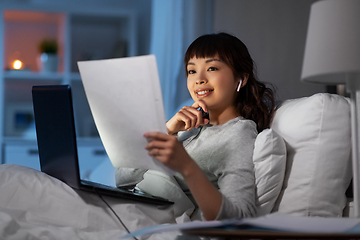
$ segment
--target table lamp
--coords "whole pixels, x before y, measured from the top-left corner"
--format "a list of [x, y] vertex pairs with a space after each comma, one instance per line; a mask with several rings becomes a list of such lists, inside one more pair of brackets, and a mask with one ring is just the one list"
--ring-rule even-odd
[[360, 0], [324, 0], [313, 3], [311, 7], [310, 14], [301, 78], [301, 81], [321, 83], [331, 85], [345, 83], [347, 92], [351, 95], [351, 124], [352, 146], [352, 154], [354, 198], [354, 217], [360, 217], [360, 188], [360, 170], [358, 124], [357, 101], [357, 95], [360, 91]]

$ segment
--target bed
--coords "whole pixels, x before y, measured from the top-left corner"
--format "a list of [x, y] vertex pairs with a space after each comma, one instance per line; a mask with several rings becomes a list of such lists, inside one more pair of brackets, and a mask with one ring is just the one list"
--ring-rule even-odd
[[[265, 215], [275, 211], [298, 216], [343, 217], [351, 216], [351, 200], [344, 195], [351, 181], [351, 159], [350, 108], [348, 99], [337, 95], [323, 93], [312, 96], [285, 101], [276, 113], [271, 128], [260, 133], [256, 139], [253, 158], [255, 169], [258, 215]], [[34, 169], [16, 165], [4, 164], [0, 166], [0, 239], [118, 239], [128, 233], [109, 207], [115, 211], [130, 232], [146, 227], [166, 223], [178, 223], [190, 221], [183, 194], [176, 194], [178, 190], [168, 177], [154, 172], [146, 178], [147, 183], [142, 186], [148, 192], [172, 197], [175, 202], [172, 206], [162, 207], [104, 196], [100, 197], [94, 193], [86, 193], [72, 189], [62, 182]], [[140, 239], [181, 239], [181, 234], [176, 231], [149, 236], [144, 236]], [[100, 172], [113, 172], [111, 165], [105, 164], [96, 169], [90, 176], [90, 180], [95, 180]], [[152, 182], [164, 179], [163, 186], [154, 188]]]

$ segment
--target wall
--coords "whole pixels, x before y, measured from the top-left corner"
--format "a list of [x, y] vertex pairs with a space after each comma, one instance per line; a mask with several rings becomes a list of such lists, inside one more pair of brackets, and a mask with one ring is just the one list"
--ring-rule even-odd
[[246, 44], [257, 66], [259, 79], [274, 84], [277, 89], [277, 99], [282, 100], [307, 96], [311, 95], [318, 92], [326, 92], [325, 86], [321, 85], [301, 82], [300, 79], [305, 43], [309, 13], [311, 5], [315, 0], [230, 0], [214, 0], [213, 13], [213, 28], [214, 32], [224, 31], [237, 36]]

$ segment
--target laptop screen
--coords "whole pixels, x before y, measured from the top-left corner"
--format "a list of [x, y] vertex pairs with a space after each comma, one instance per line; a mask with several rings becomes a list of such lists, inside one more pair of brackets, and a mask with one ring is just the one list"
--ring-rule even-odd
[[80, 179], [75, 128], [71, 89], [69, 85], [48, 85], [46, 86], [34, 86], [32, 90], [34, 113], [38, 147], [40, 161], [41, 171], [62, 181], [75, 188], [79, 188], [80, 184]]

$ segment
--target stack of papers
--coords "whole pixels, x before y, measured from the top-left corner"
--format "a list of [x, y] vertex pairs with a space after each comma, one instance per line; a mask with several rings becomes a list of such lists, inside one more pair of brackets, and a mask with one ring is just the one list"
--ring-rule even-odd
[[174, 231], [182, 231], [200, 229], [226, 229], [230, 231], [235, 230], [256, 230], [299, 233], [316, 234], [332, 234], [347, 233], [360, 234], [360, 218], [333, 218], [311, 217], [300, 217], [279, 213], [274, 213], [263, 217], [236, 219], [232, 219], [221, 221], [196, 221], [179, 224], [164, 224], [142, 229], [122, 237], [119, 239], [125, 239], [138, 236], [149, 235], [163, 232]]

